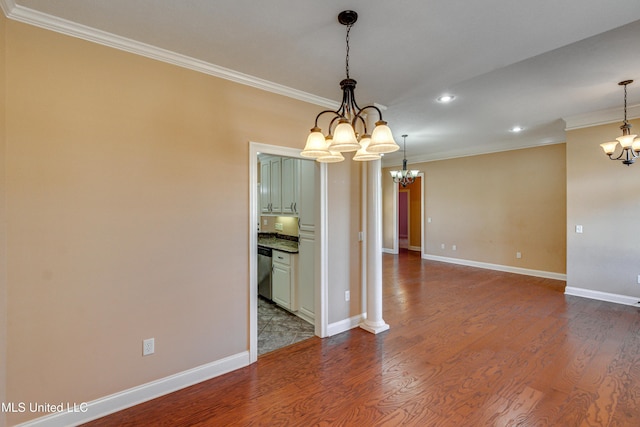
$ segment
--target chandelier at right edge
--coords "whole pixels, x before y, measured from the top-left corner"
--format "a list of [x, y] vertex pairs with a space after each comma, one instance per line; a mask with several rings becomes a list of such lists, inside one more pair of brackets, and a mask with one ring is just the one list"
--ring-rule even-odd
[[[632, 127], [627, 120], [627, 85], [631, 84], [634, 80], [626, 80], [619, 83], [620, 86], [624, 86], [624, 118], [623, 125], [619, 127], [623, 131], [623, 135], [616, 138], [616, 141], [607, 142], [600, 144], [607, 156], [612, 160], [620, 160], [624, 164], [628, 166], [634, 163], [636, 158], [640, 156], [640, 139], [636, 139], [637, 134], [631, 134], [630, 128]], [[616, 157], [613, 156], [619, 142], [623, 151]]]

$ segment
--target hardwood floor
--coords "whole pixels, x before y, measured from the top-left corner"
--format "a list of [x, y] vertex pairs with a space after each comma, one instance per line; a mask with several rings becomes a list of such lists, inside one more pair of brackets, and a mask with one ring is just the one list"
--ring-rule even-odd
[[640, 426], [640, 309], [563, 295], [564, 282], [421, 260], [417, 254], [404, 252], [400, 256], [384, 255], [384, 318], [391, 330], [374, 336], [358, 328], [327, 339], [314, 338], [261, 356], [256, 364], [89, 423], [90, 426], [225, 426], [230, 425], [357, 426]]

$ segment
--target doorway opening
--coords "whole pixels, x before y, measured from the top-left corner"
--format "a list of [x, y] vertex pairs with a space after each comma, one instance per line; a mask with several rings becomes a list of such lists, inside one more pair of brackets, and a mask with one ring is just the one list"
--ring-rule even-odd
[[401, 250], [418, 251], [422, 258], [424, 251], [425, 238], [424, 207], [424, 174], [420, 173], [413, 183], [403, 187], [399, 184], [395, 185], [394, 204], [396, 221], [395, 241], [396, 255]]
[[[326, 258], [326, 166], [300, 157], [297, 149], [250, 142], [250, 200], [249, 315], [249, 347], [250, 363], [256, 362], [258, 356], [271, 348], [258, 349], [258, 332], [271, 322], [299, 321], [312, 326], [310, 334], [322, 337], [326, 336], [328, 321], [327, 307]], [[258, 277], [264, 268], [258, 266], [265, 256], [258, 256], [258, 247], [270, 246], [278, 261], [272, 264], [271, 279], [275, 281], [270, 297], [265, 297], [264, 284]], [[303, 181], [293, 180], [292, 176], [299, 177]], [[310, 191], [301, 190], [298, 185], [305, 187]], [[295, 251], [290, 247], [295, 240]], [[270, 198], [273, 191], [276, 197]]]

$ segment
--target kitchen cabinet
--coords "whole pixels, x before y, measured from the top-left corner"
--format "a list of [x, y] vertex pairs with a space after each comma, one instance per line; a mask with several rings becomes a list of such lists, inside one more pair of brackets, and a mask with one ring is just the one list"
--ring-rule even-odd
[[300, 164], [299, 195], [299, 237], [298, 247], [299, 251], [298, 264], [298, 310], [297, 315], [310, 323], [314, 323], [315, 315], [315, 293], [317, 277], [316, 270], [316, 245], [315, 230], [316, 196], [316, 174], [317, 162], [302, 160]]
[[299, 159], [289, 158], [282, 158], [281, 163], [281, 186], [282, 208], [282, 214], [298, 214], [299, 184], [299, 166], [301, 161]]
[[282, 189], [281, 158], [277, 157], [264, 157], [260, 159], [260, 195], [261, 213], [265, 214], [278, 213], [282, 213], [282, 198], [281, 193]]
[[290, 311], [298, 311], [297, 294], [297, 254], [294, 254], [273, 250], [272, 267], [272, 300], [277, 304]]

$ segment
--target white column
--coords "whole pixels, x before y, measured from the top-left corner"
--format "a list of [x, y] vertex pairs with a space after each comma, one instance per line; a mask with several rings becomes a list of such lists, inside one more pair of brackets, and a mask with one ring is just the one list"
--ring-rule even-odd
[[366, 231], [365, 235], [366, 253], [365, 261], [366, 265], [366, 319], [359, 326], [365, 330], [375, 334], [382, 332], [389, 329], [389, 325], [382, 318], [382, 223], [381, 176], [381, 160], [366, 162], [367, 176], [367, 182], [363, 187], [366, 192]]

